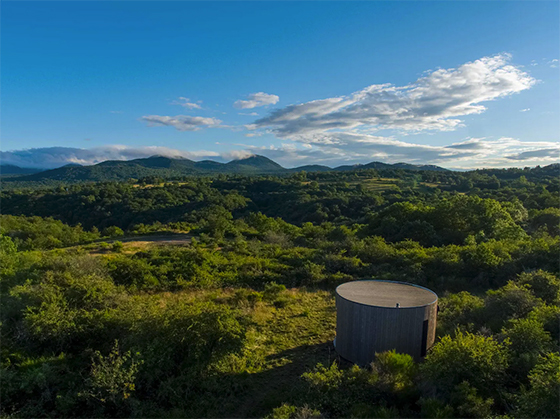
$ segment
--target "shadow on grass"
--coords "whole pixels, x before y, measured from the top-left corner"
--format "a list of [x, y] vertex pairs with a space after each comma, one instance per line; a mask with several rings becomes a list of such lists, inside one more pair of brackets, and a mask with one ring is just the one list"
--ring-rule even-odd
[[276, 367], [257, 373], [245, 373], [223, 377], [223, 384], [236, 390], [218, 402], [222, 404], [216, 407], [214, 414], [219, 417], [244, 418], [263, 417], [271, 413], [274, 408], [279, 406], [283, 403], [289, 403], [297, 400], [301, 387], [301, 374], [311, 370], [319, 363], [329, 365], [339, 358], [334, 348], [332, 341], [311, 345], [305, 345], [280, 352], [268, 357], [267, 361], [271, 363], [283, 363], [284, 365]]

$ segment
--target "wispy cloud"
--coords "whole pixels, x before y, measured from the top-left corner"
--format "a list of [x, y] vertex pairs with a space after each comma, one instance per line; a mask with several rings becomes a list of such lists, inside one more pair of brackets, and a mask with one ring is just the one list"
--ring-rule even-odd
[[4, 152], [0, 150], [0, 160], [5, 164], [11, 164], [23, 167], [54, 168], [73, 163], [84, 165], [89, 165], [108, 160], [128, 160], [149, 157], [155, 155], [159, 155], [176, 158], [180, 157], [192, 159], [215, 157], [220, 157], [219, 153], [212, 151], [201, 150], [197, 151], [186, 151], [157, 146], [138, 147], [134, 147], [122, 145], [109, 145], [86, 149], [63, 147], [34, 148], [22, 150], [8, 151]]
[[[219, 118], [182, 115], [171, 116], [147, 115], [139, 118], [149, 126], [169, 126], [181, 131], [196, 131], [206, 128], [226, 128], [236, 131], [244, 131], [246, 137], [252, 138], [267, 134], [275, 135], [279, 145], [264, 146], [249, 144], [231, 146], [243, 148], [218, 153], [211, 151], [184, 151], [162, 147], [131, 147], [116, 145], [84, 149], [59, 147], [1, 152], [2, 162], [29, 167], [57, 167], [68, 163], [91, 164], [110, 159], [123, 160], [160, 154], [173, 157], [202, 158], [227, 158], [251, 154], [262, 154], [290, 167], [305, 164], [322, 164], [331, 165], [365, 163], [376, 160], [392, 163], [405, 162], [420, 164], [438, 164], [450, 168], [503, 167], [519, 164], [532, 165], [558, 161], [559, 144], [547, 141], [525, 141], [507, 137], [497, 138], [465, 138], [447, 145], [430, 145], [415, 143], [406, 134], [424, 131], [452, 131], [464, 124], [462, 117], [483, 113], [486, 109], [483, 103], [530, 89], [536, 82], [528, 73], [510, 63], [511, 57], [507, 54], [499, 54], [463, 64], [456, 68], [432, 70], [408, 85], [376, 84], [347, 95], [311, 101], [274, 110], [266, 116], [246, 125], [226, 126]], [[239, 109], [251, 109], [278, 103], [278, 96], [261, 92], [248, 95], [247, 100], [239, 100], [233, 105]], [[200, 105], [181, 96], [174, 104], [190, 109], [201, 109]], [[239, 113], [241, 115], [258, 116], [257, 112]], [[553, 60], [547, 64], [554, 65], [559, 60]], [[389, 134], [383, 135], [381, 130], [388, 130]], [[519, 111], [528, 112], [530, 107]]]
[[451, 131], [462, 125], [463, 121], [458, 117], [483, 113], [486, 109], [481, 103], [490, 101], [528, 89], [536, 82], [529, 74], [510, 64], [510, 54], [500, 54], [464, 64], [456, 68], [435, 70], [405, 86], [395, 86], [391, 84], [379, 84], [370, 86], [346, 96], [323, 99], [285, 107], [274, 111], [269, 115], [256, 121], [254, 125], [259, 128], [269, 129], [279, 137], [354, 130], [359, 127], [366, 127], [370, 129], [394, 129], [402, 131], [420, 131], [424, 130]]
[[204, 128], [212, 128], [221, 127], [222, 121], [216, 118], [210, 117], [203, 117], [182, 115], [170, 116], [149, 115], [141, 117], [141, 120], [145, 122], [150, 126], [171, 126], [180, 131], [197, 131]]
[[285, 143], [279, 146], [261, 146], [241, 145], [251, 152], [269, 157], [288, 167], [307, 164], [321, 164], [330, 165], [366, 163], [373, 161], [381, 161], [390, 163], [403, 162], [418, 164], [436, 164], [451, 168], [502, 167], [511, 167], [516, 161], [526, 165], [549, 164], [559, 161], [560, 145], [553, 142], [531, 142], [505, 137], [497, 139], [471, 138], [445, 146], [432, 146], [367, 135], [348, 134], [329, 139], [326, 145], [324, 140], [316, 143]]
[[548, 63], [551, 68], [558, 68], [559, 60], [557, 59], [553, 59], [548, 62]]
[[512, 155], [506, 156], [506, 159], [523, 161], [527, 160], [544, 159], [548, 160], [551, 159], [556, 161], [560, 160], [560, 148], [556, 147], [557, 148], [543, 149], [523, 152]]
[[252, 154], [259, 154], [269, 157], [288, 168], [308, 164], [321, 164], [332, 166], [380, 161], [391, 163], [402, 162], [417, 164], [437, 164], [449, 168], [504, 167], [548, 164], [560, 161], [560, 144], [552, 142], [529, 142], [507, 137], [497, 139], [481, 138], [470, 138], [445, 146], [434, 146], [419, 144], [371, 135], [350, 133], [334, 137], [325, 143], [324, 137], [321, 141], [304, 143], [294, 142], [284, 142], [278, 145], [260, 146], [249, 144], [231, 144], [240, 148], [221, 152], [202, 150], [188, 151], [156, 146], [148, 147], [135, 147], [120, 145], [101, 146], [87, 149], [62, 147], [39, 148], [0, 152], [2, 163], [28, 167], [55, 168], [70, 163], [86, 165], [94, 164], [107, 160], [126, 160], [161, 155], [169, 157], [181, 157], [197, 160], [210, 158], [221, 161], [245, 157]]
[[248, 95], [247, 100], [238, 100], [234, 103], [234, 107], [240, 109], [250, 109], [270, 105], [276, 104], [279, 100], [279, 96], [273, 94], [269, 94], [262, 92], [254, 93]]
[[202, 101], [198, 101], [198, 103], [191, 102], [189, 98], [183, 97], [179, 97], [178, 99], [171, 102], [172, 105], [178, 105], [184, 107], [188, 109], [202, 109], [199, 103], [202, 103]]

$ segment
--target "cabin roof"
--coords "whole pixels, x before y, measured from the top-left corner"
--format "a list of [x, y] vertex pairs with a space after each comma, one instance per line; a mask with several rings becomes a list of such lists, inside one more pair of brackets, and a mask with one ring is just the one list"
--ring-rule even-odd
[[370, 306], [396, 308], [398, 303], [400, 308], [404, 308], [419, 307], [429, 305], [437, 301], [437, 295], [432, 291], [426, 288], [411, 284], [399, 282], [372, 280], [364, 280], [345, 283], [337, 287], [336, 291], [339, 296], [349, 301]]

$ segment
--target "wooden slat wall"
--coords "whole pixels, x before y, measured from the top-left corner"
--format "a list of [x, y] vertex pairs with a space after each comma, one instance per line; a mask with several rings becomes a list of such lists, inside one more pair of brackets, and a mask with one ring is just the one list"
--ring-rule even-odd
[[423, 321], [429, 320], [428, 327], [427, 348], [431, 347], [435, 339], [435, 334], [437, 310], [437, 300], [429, 306], [410, 308], [389, 308], [369, 306], [349, 301], [336, 295], [337, 315], [337, 325], [336, 350], [342, 357], [359, 365], [366, 365], [374, 361], [375, 353], [394, 349], [398, 352], [410, 354], [418, 361], [421, 357], [421, 352]]

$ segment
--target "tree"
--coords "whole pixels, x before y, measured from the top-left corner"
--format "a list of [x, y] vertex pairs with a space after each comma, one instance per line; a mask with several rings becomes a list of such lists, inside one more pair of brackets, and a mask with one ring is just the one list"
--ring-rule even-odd
[[441, 311], [438, 315], [438, 326], [444, 334], [451, 334], [459, 327], [465, 327], [471, 332], [483, 324], [484, 315], [484, 300], [465, 291], [463, 291], [440, 299], [439, 304]]
[[540, 358], [537, 364], [531, 371], [529, 375], [529, 380], [530, 384], [528, 389], [524, 389], [518, 399], [518, 407], [515, 416], [521, 418], [556, 418], [560, 417], [560, 354], [551, 352]]
[[466, 418], [486, 418], [491, 416], [494, 402], [493, 398], [483, 398], [479, 396], [477, 390], [465, 381], [456, 386], [451, 396], [451, 403], [454, 408], [456, 413], [453, 417]]
[[543, 324], [534, 319], [526, 318], [514, 319], [509, 322], [506, 328], [503, 329], [501, 334], [504, 339], [508, 339], [511, 343], [510, 347], [513, 357], [510, 368], [512, 372], [520, 381], [524, 381], [528, 373], [536, 364], [539, 357], [552, 349], [552, 339], [549, 333], [543, 329]]
[[9, 236], [4, 235], [0, 235], [0, 275], [3, 276], [13, 273], [16, 263], [16, 257], [17, 247], [13, 241]]
[[485, 310], [489, 326], [494, 330], [498, 331], [504, 322], [513, 318], [521, 318], [526, 316], [529, 312], [543, 302], [534, 296], [526, 285], [520, 285], [510, 280], [505, 286], [497, 290], [492, 290], [488, 291], [485, 303], [487, 308]]
[[543, 300], [548, 304], [560, 304], [560, 279], [556, 276], [548, 272], [541, 270], [531, 272], [525, 272], [519, 275], [516, 281], [519, 284], [528, 287], [534, 295]]
[[103, 229], [102, 234], [105, 237], [115, 237], [122, 236], [124, 235], [124, 231], [120, 228], [116, 226], [111, 226]]
[[440, 393], [447, 394], [460, 384], [465, 381], [479, 392], [482, 397], [494, 394], [496, 388], [502, 381], [509, 362], [506, 342], [501, 343], [491, 337], [487, 337], [470, 333], [458, 332], [454, 338], [448, 335], [443, 337], [440, 342], [436, 343], [425, 358], [425, 362], [422, 366], [422, 371], [425, 376]]

